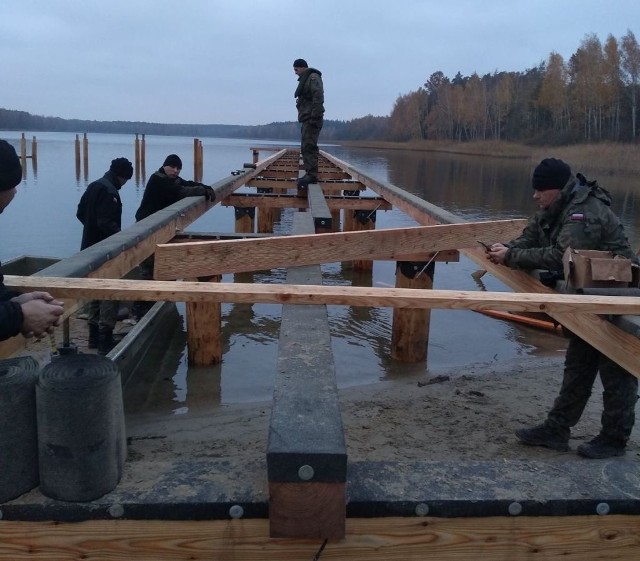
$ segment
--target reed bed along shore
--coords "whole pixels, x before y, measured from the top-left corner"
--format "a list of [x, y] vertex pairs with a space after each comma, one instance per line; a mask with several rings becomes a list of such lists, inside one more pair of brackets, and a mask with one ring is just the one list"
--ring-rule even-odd
[[370, 142], [344, 142], [345, 145], [387, 150], [408, 150], [438, 152], [462, 155], [528, 159], [533, 167], [541, 160], [547, 157], [556, 157], [567, 161], [573, 169], [580, 170], [587, 175], [634, 175], [640, 172], [640, 145], [616, 143], [604, 143], [558, 146], [533, 146], [504, 142], [485, 141], [479, 142], [446, 142], [424, 141], [396, 142], [372, 141]]

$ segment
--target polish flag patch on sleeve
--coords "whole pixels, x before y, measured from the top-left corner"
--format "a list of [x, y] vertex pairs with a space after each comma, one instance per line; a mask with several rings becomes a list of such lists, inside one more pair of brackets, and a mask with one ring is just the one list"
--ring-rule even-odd
[[584, 221], [585, 217], [583, 213], [573, 213], [572, 215], [571, 213], [570, 220], [573, 221]]

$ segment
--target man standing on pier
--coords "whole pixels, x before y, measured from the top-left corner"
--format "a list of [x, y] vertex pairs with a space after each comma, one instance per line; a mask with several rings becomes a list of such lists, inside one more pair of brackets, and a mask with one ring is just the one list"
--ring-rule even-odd
[[[81, 251], [121, 231], [122, 205], [119, 190], [133, 176], [133, 166], [128, 159], [121, 157], [113, 160], [109, 169], [102, 178], [91, 183], [86, 189], [79, 202], [76, 216], [83, 225], [83, 232], [81, 246]], [[105, 355], [114, 347], [116, 342], [113, 337], [113, 330], [117, 320], [119, 301], [96, 300], [89, 302], [89, 315], [88, 319], [89, 329], [88, 348], [97, 348], [99, 354]]]
[[[529, 221], [521, 236], [506, 244], [494, 243], [488, 251], [487, 258], [494, 263], [525, 270], [541, 269], [560, 272], [563, 268], [562, 259], [566, 248], [612, 251], [616, 255], [637, 261], [618, 218], [610, 208], [611, 200], [609, 194], [593, 182], [572, 176], [570, 167], [561, 160], [549, 158], [542, 161], [535, 169], [532, 177], [533, 197], [540, 209]], [[533, 446], [541, 446], [560, 451], [567, 451], [571, 428], [577, 424], [589, 399], [598, 371], [604, 388], [601, 433], [593, 439], [578, 446], [577, 453], [586, 458], [604, 458], [623, 455], [634, 424], [638, 387], [638, 379], [576, 335], [569, 333], [569, 341], [566, 353], [562, 386], [551, 410], [542, 424], [529, 428], [518, 429], [515, 434], [522, 443]]]
[[[64, 311], [63, 302], [55, 300], [48, 292], [36, 291], [22, 294], [12, 291], [5, 287], [0, 266], [0, 342], [22, 333], [26, 337], [40, 337], [51, 331], [59, 324]], [[22, 181], [22, 166], [13, 146], [4, 140], [0, 140], [0, 215], [13, 200], [16, 193], [16, 186]]]
[[302, 124], [301, 131], [301, 153], [306, 174], [298, 180], [298, 187], [305, 187], [312, 183], [318, 183], [318, 138], [323, 125], [324, 105], [324, 93], [321, 72], [314, 68], [309, 68], [307, 62], [303, 59], [296, 59], [293, 64], [293, 69], [298, 78], [298, 85], [294, 94], [298, 111], [298, 121]]

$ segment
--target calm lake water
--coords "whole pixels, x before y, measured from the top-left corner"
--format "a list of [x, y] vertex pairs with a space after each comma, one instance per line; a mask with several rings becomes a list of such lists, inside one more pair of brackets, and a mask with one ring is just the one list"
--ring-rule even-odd
[[[338, 382], [341, 387], [393, 379], [408, 373], [426, 372], [430, 375], [454, 372], [473, 374], [473, 364], [487, 365], [524, 356], [561, 353], [565, 346], [562, 337], [468, 311], [433, 310], [427, 364], [407, 365], [390, 359], [391, 309], [328, 307]], [[176, 333], [174, 340], [159, 348], [153, 376], [140, 376], [146, 396], [135, 404], [138, 411], [195, 412], [220, 403], [245, 402], [270, 399], [276, 365], [281, 306], [271, 305], [227, 305], [223, 305], [224, 360], [216, 367], [192, 368], [187, 366], [184, 332]], [[66, 257], [78, 251], [82, 227], [75, 217], [77, 203], [88, 183], [102, 176], [113, 158], [121, 156], [134, 160], [134, 135], [89, 134], [89, 174], [77, 174], [74, 153], [75, 134], [38, 132], [38, 160], [37, 173], [28, 159], [26, 175], [11, 206], [0, 216], [0, 260], [5, 261], [23, 255]], [[471, 219], [523, 218], [535, 211], [529, 186], [530, 168], [529, 161], [403, 151], [383, 151], [326, 145], [321, 148], [376, 178], [388, 181], [449, 211]], [[183, 178], [193, 178], [193, 139], [189, 137], [146, 137], [146, 175], [134, 178], [120, 190], [123, 203], [123, 228], [133, 223], [147, 177], [161, 165], [167, 153], [178, 153], [183, 161]], [[214, 183], [252, 160], [251, 146], [286, 145], [281, 142], [204, 138], [204, 182]], [[614, 209], [622, 218], [634, 248], [640, 247], [640, 200], [628, 178], [612, 176], [597, 179], [614, 195]], [[500, 282], [486, 275], [478, 282], [470, 275], [479, 267], [462, 256], [460, 263], [437, 263], [433, 288], [468, 290], [507, 290]], [[338, 263], [323, 265], [325, 283], [395, 286], [395, 263], [375, 262], [373, 274], [353, 278], [351, 270]], [[234, 209], [217, 205], [188, 228], [193, 231], [234, 232]], [[397, 210], [377, 213], [377, 229], [414, 226], [414, 221]], [[283, 269], [246, 275], [237, 280], [261, 282], [283, 282]], [[0, 131], [0, 136], [19, 148], [20, 133]], [[285, 210], [277, 230], [285, 232], [293, 214]], [[142, 388], [131, 387], [130, 392], [140, 397]], [[233, 282], [233, 276], [225, 276], [222, 282]], [[31, 132], [27, 134], [30, 154]]]

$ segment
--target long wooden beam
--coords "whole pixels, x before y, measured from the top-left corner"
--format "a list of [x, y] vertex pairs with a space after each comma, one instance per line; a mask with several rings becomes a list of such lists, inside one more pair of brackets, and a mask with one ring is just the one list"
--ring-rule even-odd
[[214, 283], [183, 281], [153, 281], [110, 279], [5, 276], [6, 287], [22, 291], [47, 290], [57, 298], [71, 298], [109, 300], [140, 300], [155, 301], [296, 304], [320, 304], [374, 307], [462, 309], [517, 311], [574, 314], [640, 314], [640, 298], [627, 296], [592, 296], [573, 294], [549, 294], [446, 290], [417, 291], [413, 289], [341, 286], [238, 283]]
[[163, 280], [266, 269], [362, 259], [392, 259], [403, 260], [403, 255], [433, 252], [477, 245], [477, 240], [505, 239], [520, 231], [525, 223], [524, 219], [499, 221], [477, 222], [420, 227], [366, 231], [328, 233], [321, 236], [288, 236], [254, 240], [236, 240], [209, 242], [191, 242], [177, 245], [171, 244], [158, 246], [155, 259], [155, 278]]
[[[271, 537], [343, 539], [345, 533], [347, 457], [326, 306], [299, 306], [284, 304], [282, 308], [279, 344], [266, 458], [269, 487], [269, 509], [270, 533]], [[317, 285], [323, 283], [320, 265], [291, 268], [287, 269], [287, 282], [299, 285]], [[313, 233], [317, 226], [310, 213], [294, 213], [292, 231], [297, 234]]]
[[291, 561], [318, 559], [353, 561], [415, 561], [427, 559], [442, 561], [528, 561], [532, 559], [564, 559], [572, 561], [593, 561], [607, 559], [634, 561], [640, 557], [640, 535], [637, 516], [611, 514], [606, 516], [522, 516], [445, 518], [417, 517], [347, 518], [345, 540], [327, 542], [321, 553], [322, 539], [283, 540], [269, 537], [269, 521], [265, 519], [241, 519], [201, 521], [95, 520], [73, 523], [0, 521], [0, 561], [26, 561], [34, 558], [61, 561], [76, 561], [80, 559], [163, 559], [177, 561], [200, 559], [242, 559], [246, 561]]

